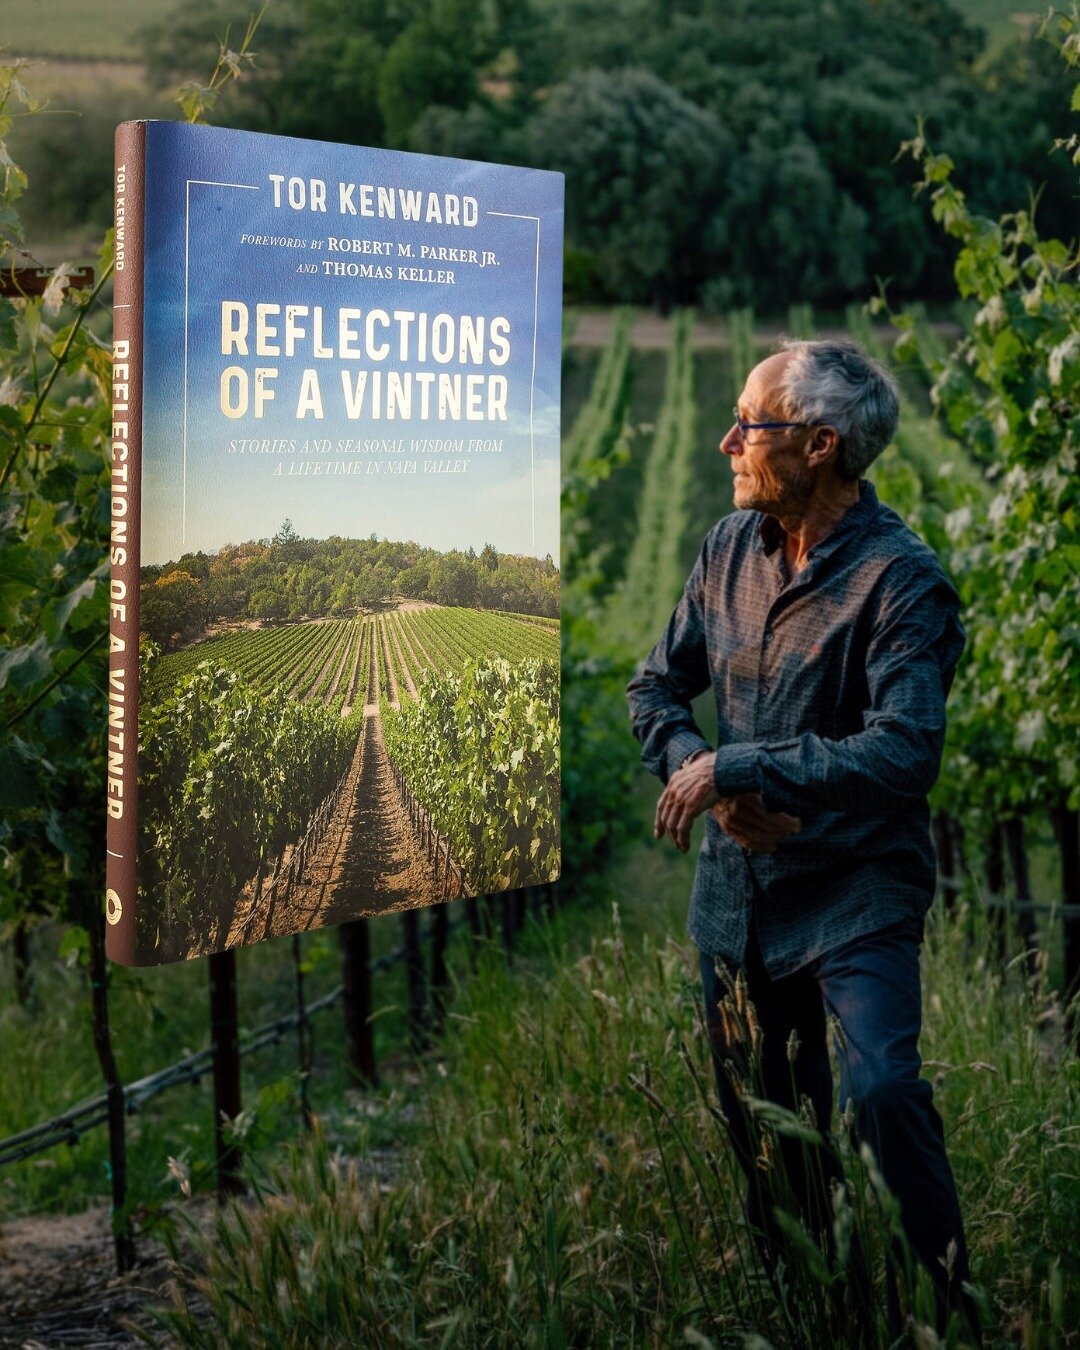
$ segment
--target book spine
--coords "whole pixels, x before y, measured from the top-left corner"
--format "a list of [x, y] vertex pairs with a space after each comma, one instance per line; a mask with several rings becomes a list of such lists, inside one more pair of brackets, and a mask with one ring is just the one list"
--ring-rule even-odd
[[117, 128], [115, 142], [115, 259], [113, 345], [113, 394], [110, 447], [112, 493], [111, 518], [110, 647], [108, 701], [107, 856], [106, 881], [106, 953], [113, 961], [136, 965], [135, 914], [137, 899], [140, 539], [143, 339], [143, 266], [145, 123], [127, 122]]

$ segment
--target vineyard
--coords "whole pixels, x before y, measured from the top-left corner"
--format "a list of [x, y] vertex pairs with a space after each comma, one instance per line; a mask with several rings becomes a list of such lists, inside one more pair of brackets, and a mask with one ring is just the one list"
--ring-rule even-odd
[[[730, 473], [717, 451], [742, 376], [776, 337], [741, 310], [720, 331], [685, 311], [669, 322], [667, 350], [628, 343], [639, 316], [623, 310], [612, 316], [606, 346], [568, 345], [565, 375], [567, 434], [586, 447], [566, 482], [575, 507], [565, 535], [563, 849], [573, 874], [556, 889], [564, 904], [601, 874], [624, 905], [625, 934], [603, 937], [565, 992], [568, 1026], [555, 1019], [545, 1033], [493, 968], [459, 1006], [461, 1084], [444, 1102], [472, 1150], [486, 1149], [469, 1125], [498, 1041], [509, 1066], [528, 1057], [527, 1028], [571, 1076], [587, 1077], [593, 1060], [608, 1059], [634, 1076], [642, 1048], [660, 1066], [671, 1049], [656, 1039], [685, 995], [688, 968], [677, 947], [662, 947], [632, 975], [642, 989], [633, 1016], [621, 1010], [630, 941], [658, 942], [681, 929], [691, 879], [683, 859], [659, 866], [642, 845], [655, 793], [635, 775], [636, 749], [626, 732], [623, 688], [630, 667], [661, 629], [707, 528], [730, 507]], [[341, 887], [381, 888], [394, 899], [445, 901], [480, 880], [486, 857], [492, 883], [514, 884], [488, 846], [464, 828], [472, 774], [455, 734], [470, 721], [478, 727], [495, 765], [521, 747], [502, 736], [483, 706], [483, 680], [501, 682], [500, 704], [516, 698], [550, 720], [558, 627], [540, 618], [458, 608], [410, 607], [340, 619], [241, 629], [156, 659], [151, 686], [161, 708], [206, 660], [264, 698], [275, 689], [298, 709], [315, 711], [350, 736], [351, 755], [304, 835], [250, 876], [231, 917], [230, 941], [288, 931], [283, 915], [301, 910], [311, 931], [345, 917], [336, 900]], [[965, 941], [1004, 966], [1019, 940], [1040, 953], [1034, 1007], [1045, 1028], [1059, 1028], [1071, 913], [1057, 899], [1068, 879], [1057, 859], [1052, 815], [1014, 804], [987, 822], [989, 779], [972, 780], [969, 757], [987, 753], [967, 724], [971, 695], [961, 682], [950, 705], [956, 729], [935, 807], [945, 881], [968, 897], [931, 943], [930, 986], [970, 1003], [958, 966]], [[984, 510], [994, 490], [979, 462], [933, 418], [933, 377], [902, 355], [939, 352], [950, 338], [917, 312], [900, 315], [892, 329], [859, 309], [847, 315], [847, 330], [896, 366], [905, 386], [905, 412], [899, 436], [872, 471], [880, 493], [950, 559], [965, 520]], [[1049, 1308], [1056, 1276], [1042, 1263], [1013, 1290], [1000, 1219], [1014, 1198], [984, 1184], [995, 1154], [1010, 1148], [1039, 1112], [1052, 1129], [1070, 1130], [1070, 1087], [1032, 1060], [1029, 1095], [1003, 1113], [981, 1145], [959, 1152], [957, 1168], [981, 1247], [980, 1275], [1004, 1307], [1026, 1301]], [[969, 1065], [1015, 1054], [1008, 1027], [1022, 1015], [1004, 978], [986, 975], [989, 993], [962, 1033], [944, 1010], [929, 1016], [930, 1059], [947, 1066], [937, 1091], [945, 1115], [964, 1119], [992, 1106], [988, 1073]], [[632, 1150], [645, 1148], [633, 1106], [621, 1099], [617, 1122], [579, 1114], [581, 1157], [594, 1158], [597, 1134], [612, 1128], [629, 1150], [621, 1162], [588, 1164], [620, 1181], [584, 1207], [616, 1205], [626, 1224], [670, 1224], [670, 1214], [643, 1198]], [[447, 1223], [470, 1173], [425, 1154], [429, 1209], [401, 1215], [406, 1225]], [[281, 1247], [271, 1224], [253, 1249], [266, 1254], [266, 1277], [245, 1262], [231, 1271], [207, 1257], [221, 1287], [258, 1307], [266, 1301], [263, 1278], [285, 1278], [269, 1249]], [[376, 877], [358, 844], [386, 835], [387, 824], [416, 845]], [[503, 1322], [514, 1315], [495, 1281], [475, 1293], [466, 1316]], [[65, 1147], [64, 1170], [93, 1195], [87, 1172], [98, 1149], [88, 1134], [78, 1152]], [[405, 947], [411, 1007], [421, 963], [416, 910], [409, 912]], [[303, 1159], [277, 1184], [300, 1204], [315, 1182]], [[1060, 1244], [1069, 1202], [1063, 1193], [1044, 1218], [1046, 1251]], [[532, 824], [543, 849], [556, 839], [554, 821], [541, 828], [528, 802], [506, 798], [508, 812]], [[503, 1126], [522, 1146], [553, 1126], [539, 1114]], [[346, 1136], [331, 1101], [333, 1076], [324, 1072], [320, 1110], [338, 1139]], [[446, 748], [435, 792], [428, 791], [435, 759], [416, 752], [418, 735]], [[553, 771], [550, 736], [526, 746], [540, 773]], [[565, 1301], [563, 1316], [606, 1326], [603, 1299], [587, 1312]], [[560, 1260], [602, 1286], [594, 1260], [561, 1250]], [[584, 1194], [577, 1169], [561, 1163], [548, 1182]], [[666, 1099], [694, 1112], [674, 1072], [663, 1078]], [[814, 315], [804, 305], [789, 317], [788, 331], [814, 331]], [[169, 1323], [183, 1340], [196, 1337], [190, 1314], [174, 1312]], [[422, 1292], [432, 1309], [443, 1307], [446, 1289], [436, 1279]], [[509, 1007], [517, 1008], [517, 1031], [494, 1032]], [[708, 1205], [681, 1181], [680, 1206]], [[596, 920], [580, 914], [577, 932], [596, 930]], [[214, 1299], [222, 1327], [235, 1315]], [[710, 713], [705, 700], [698, 711], [707, 735]], [[994, 858], [996, 828], [1007, 866]], [[224, 1217], [221, 1244], [236, 1242]], [[1031, 1185], [1031, 1170], [1019, 1172], [1016, 1186]], [[316, 1287], [338, 1278], [331, 1264]], [[511, 1171], [503, 1185], [525, 1184]]]
[[[955, 426], [975, 409], [956, 356], [948, 360], [950, 324], [930, 325], [919, 305], [890, 317], [865, 306], [848, 308], [845, 331], [896, 370], [904, 389], [898, 436], [869, 472], [882, 498], [937, 550], [962, 591], [974, 658], [964, 664], [950, 700], [950, 733], [943, 772], [932, 800], [941, 865], [950, 886], [977, 867], [996, 906], [1003, 906], [1007, 873], [1019, 890], [1011, 911], [1028, 941], [1047, 943], [1054, 970], [1070, 989], [1080, 977], [1080, 892], [1074, 864], [1076, 727], [1061, 683], [1077, 665], [1076, 631], [1064, 615], [1075, 592], [1074, 545], [1058, 546], [1059, 531], [1073, 529], [1069, 513], [1051, 534], [1009, 519], [1007, 503], [1022, 500], [1021, 513], [1032, 513], [1039, 472], [1052, 500], [1061, 500], [1062, 480], [1037, 467], [1053, 440], [1042, 430], [1030, 464], [987, 464], [942, 425], [939, 409], [956, 401]], [[730, 508], [730, 471], [717, 448], [748, 369], [769, 352], [780, 333], [815, 333], [812, 309], [800, 303], [771, 337], [763, 336], [746, 309], [730, 315], [724, 349], [711, 340], [694, 351], [692, 314], [672, 319], [668, 353], [634, 352], [624, 358], [626, 311], [614, 315], [605, 348], [568, 351], [570, 390], [594, 381], [569, 434], [571, 442], [595, 445], [600, 469], [589, 492], [576, 491], [566, 570], [570, 589], [569, 639], [584, 616], [586, 642], [598, 643], [625, 673], [659, 636], [710, 523]], [[1066, 590], [1040, 599], [1035, 612], [1017, 604], [1012, 582], [1022, 558], [1034, 577], [1046, 575]], [[1003, 586], [979, 523], [989, 513], [1003, 539], [1010, 539]], [[1029, 700], [1017, 701], [1011, 726], [998, 711], [1013, 678], [1029, 669]], [[1031, 850], [1039, 853], [1038, 872], [1056, 877], [1057, 893], [1033, 902]], [[609, 388], [612, 368], [620, 370], [621, 390], [616, 398]], [[707, 735], [711, 711], [703, 699], [697, 711]], [[979, 409], [981, 423], [990, 423], [991, 412]]]
[[397, 610], [345, 620], [320, 620], [253, 631], [240, 630], [162, 657], [151, 672], [151, 692], [157, 698], [203, 661], [235, 672], [257, 689], [281, 688], [294, 700], [319, 702], [346, 717], [356, 702], [377, 703], [381, 693], [389, 690], [391, 701], [398, 703], [402, 689], [414, 697], [419, 678], [424, 669], [460, 671], [466, 661], [501, 656], [513, 662], [529, 658], [558, 659], [558, 621], [450, 607]]
[[[144, 900], [139, 910], [137, 948], [145, 960], [176, 960], [350, 918], [552, 879], [557, 870], [558, 721], [558, 626], [463, 608], [424, 606], [340, 619], [234, 631], [149, 662], [141, 753], [141, 845]], [[466, 688], [470, 719], [445, 719], [444, 692], [448, 680]], [[443, 803], [421, 831], [416, 805], [430, 806], [434, 794]], [[523, 756], [538, 735], [546, 751], [542, 763]], [[539, 677], [543, 682], [540, 703], [522, 691]]]
[[[0, 485], [9, 491], [0, 618], [13, 644], [0, 655], [4, 705], [0, 1018], [9, 1064], [0, 1111], [0, 1343], [22, 1344], [347, 1345], [697, 1345], [703, 1350], [892, 1346], [884, 1318], [886, 1254], [895, 1259], [910, 1343], [932, 1350], [971, 1343], [956, 1323], [942, 1336], [873, 1157], [834, 1130], [850, 1188], [834, 1193], [837, 1250], [862, 1240], [880, 1306], [865, 1325], [838, 1324], [834, 1268], [790, 1213], [791, 1264], [770, 1281], [742, 1209], [741, 1180], [715, 1103], [696, 955], [684, 932], [694, 861], [650, 837], [657, 794], [628, 731], [625, 682], [666, 622], [707, 530], [732, 507], [730, 466], [717, 449], [746, 376], [782, 335], [849, 334], [891, 367], [903, 389], [900, 432], [869, 473], [881, 497], [936, 550], [959, 590], [968, 642], [949, 700], [944, 767], [931, 799], [940, 884], [923, 945], [922, 1075], [932, 1086], [960, 1196], [987, 1350], [1075, 1350], [1080, 1344], [1080, 699], [1079, 297], [1075, 245], [1041, 238], [1029, 208], [992, 221], [977, 216], [921, 133], [902, 147], [938, 229], [955, 240], [957, 305], [891, 307], [887, 295], [826, 312], [796, 294], [787, 313], [755, 314], [722, 277], [709, 306], [660, 316], [624, 305], [566, 315], [563, 339], [563, 524], [560, 621], [527, 612], [539, 589], [482, 593], [488, 608], [427, 602], [402, 589], [325, 608], [231, 609], [232, 627], [177, 650], [145, 649], [150, 706], [144, 752], [158, 878], [178, 946], [210, 957], [137, 972], [106, 966], [100, 900], [107, 524], [108, 354], [99, 336], [111, 251], [103, 251], [98, 290], [0, 301]], [[814, 1139], [814, 1121], [750, 1100], [763, 1176], [787, 1142]], [[192, 820], [249, 820], [210, 850]], [[1080, 63], [1076, 12], [1056, 27], [1066, 59]], [[0, 234], [23, 185], [8, 169]], [[706, 737], [716, 732], [708, 696], [694, 707]]]

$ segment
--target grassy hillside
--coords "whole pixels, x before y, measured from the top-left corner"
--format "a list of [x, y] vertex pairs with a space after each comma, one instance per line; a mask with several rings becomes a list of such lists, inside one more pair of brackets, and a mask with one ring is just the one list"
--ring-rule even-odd
[[132, 45], [139, 31], [165, 14], [175, 5], [175, 0], [22, 0], [5, 5], [0, 39], [8, 52], [15, 55], [35, 57], [53, 56], [78, 60], [119, 59], [139, 57]]
[[[437, 1066], [409, 1097], [374, 1099], [364, 1119], [340, 1109], [325, 1114], [318, 1139], [295, 1144], [289, 1165], [260, 1167], [264, 1200], [241, 1215], [224, 1213], [185, 1268], [185, 1309], [166, 1316], [181, 1345], [264, 1338], [280, 1344], [483, 1345], [849, 1346], [858, 1339], [835, 1321], [808, 1256], [796, 1261], [787, 1278], [794, 1295], [785, 1307], [771, 1299], [746, 1230], [722, 1129], [710, 1110], [715, 1097], [700, 1018], [698, 971], [683, 925], [692, 860], [644, 841], [610, 875], [613, 920], [575, 918], [574, 934], [537, 934], [536, 947], [511, 970], [496, 959], [459, 993]], [[1075, 1075], [1058, 1059], [1057, 1008], [1034, 997], [1018, 970], [997, 974], [990, 936], [936, 912], [927, 938], [924, 1054], [947, 1130], [971, 1246], [974, 1274], [987, 1303], [988, 1347], [1071, 1345], [1077, 1297], [1068, 1284], [1070, 1214], [1076, 1215]], [[868, 1178], [844, 1137], [840, 1139], [865, 1243], [877, 1256], [884, 1236]], [[398, 1153], [399, 1185], [388, 1186], [373, 1166], [373, 1141], [398, 1136], [410, 1140]], [[633, 797], [644, 835], [654, 793], [647, 783]], [[916, 1297], [919, 1345], [941, 1345], [926, 1326], [927, 1305]], [[888, 1345], [880, 1315], [868, 1343]]]

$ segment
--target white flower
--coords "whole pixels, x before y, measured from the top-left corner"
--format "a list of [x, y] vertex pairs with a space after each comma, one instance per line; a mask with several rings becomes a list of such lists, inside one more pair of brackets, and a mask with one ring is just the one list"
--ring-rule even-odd
[[49, 315], [55, 315], [59, 312], [74, 266], [70, 263], [64, 263], [55, 269], [49, 281], [43, 294], [42, 307], [44, 312]]
[[1080, 344], [1080, 334], [1073, 332], [1064, 341], [1053, 348], [1048, 359], [1047, 371], [1049, 380], [1052, 385], [1061, 384], [1063, 369], [1066, 363], [1074, 354]]
[[1018, 750], [1021, 754], [1030, 754], [1046, 733], [1046, 716], [1041, 710], [1032, 710], [1023, 714], [1018, 718], [1015, 737], [1015, 743]]

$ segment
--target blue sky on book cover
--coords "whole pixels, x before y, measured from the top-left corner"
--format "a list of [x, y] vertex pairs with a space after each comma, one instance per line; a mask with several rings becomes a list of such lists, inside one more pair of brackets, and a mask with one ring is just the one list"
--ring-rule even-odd
[[441, 550], [484, 546], [558, 560], [559, 426], [563, 177], [544, 171], [165, 122], [147, 124], [144, 296], [143, 564], [272, 536], [286, 517], [306, 537], [343, 536], [409, 540]]

